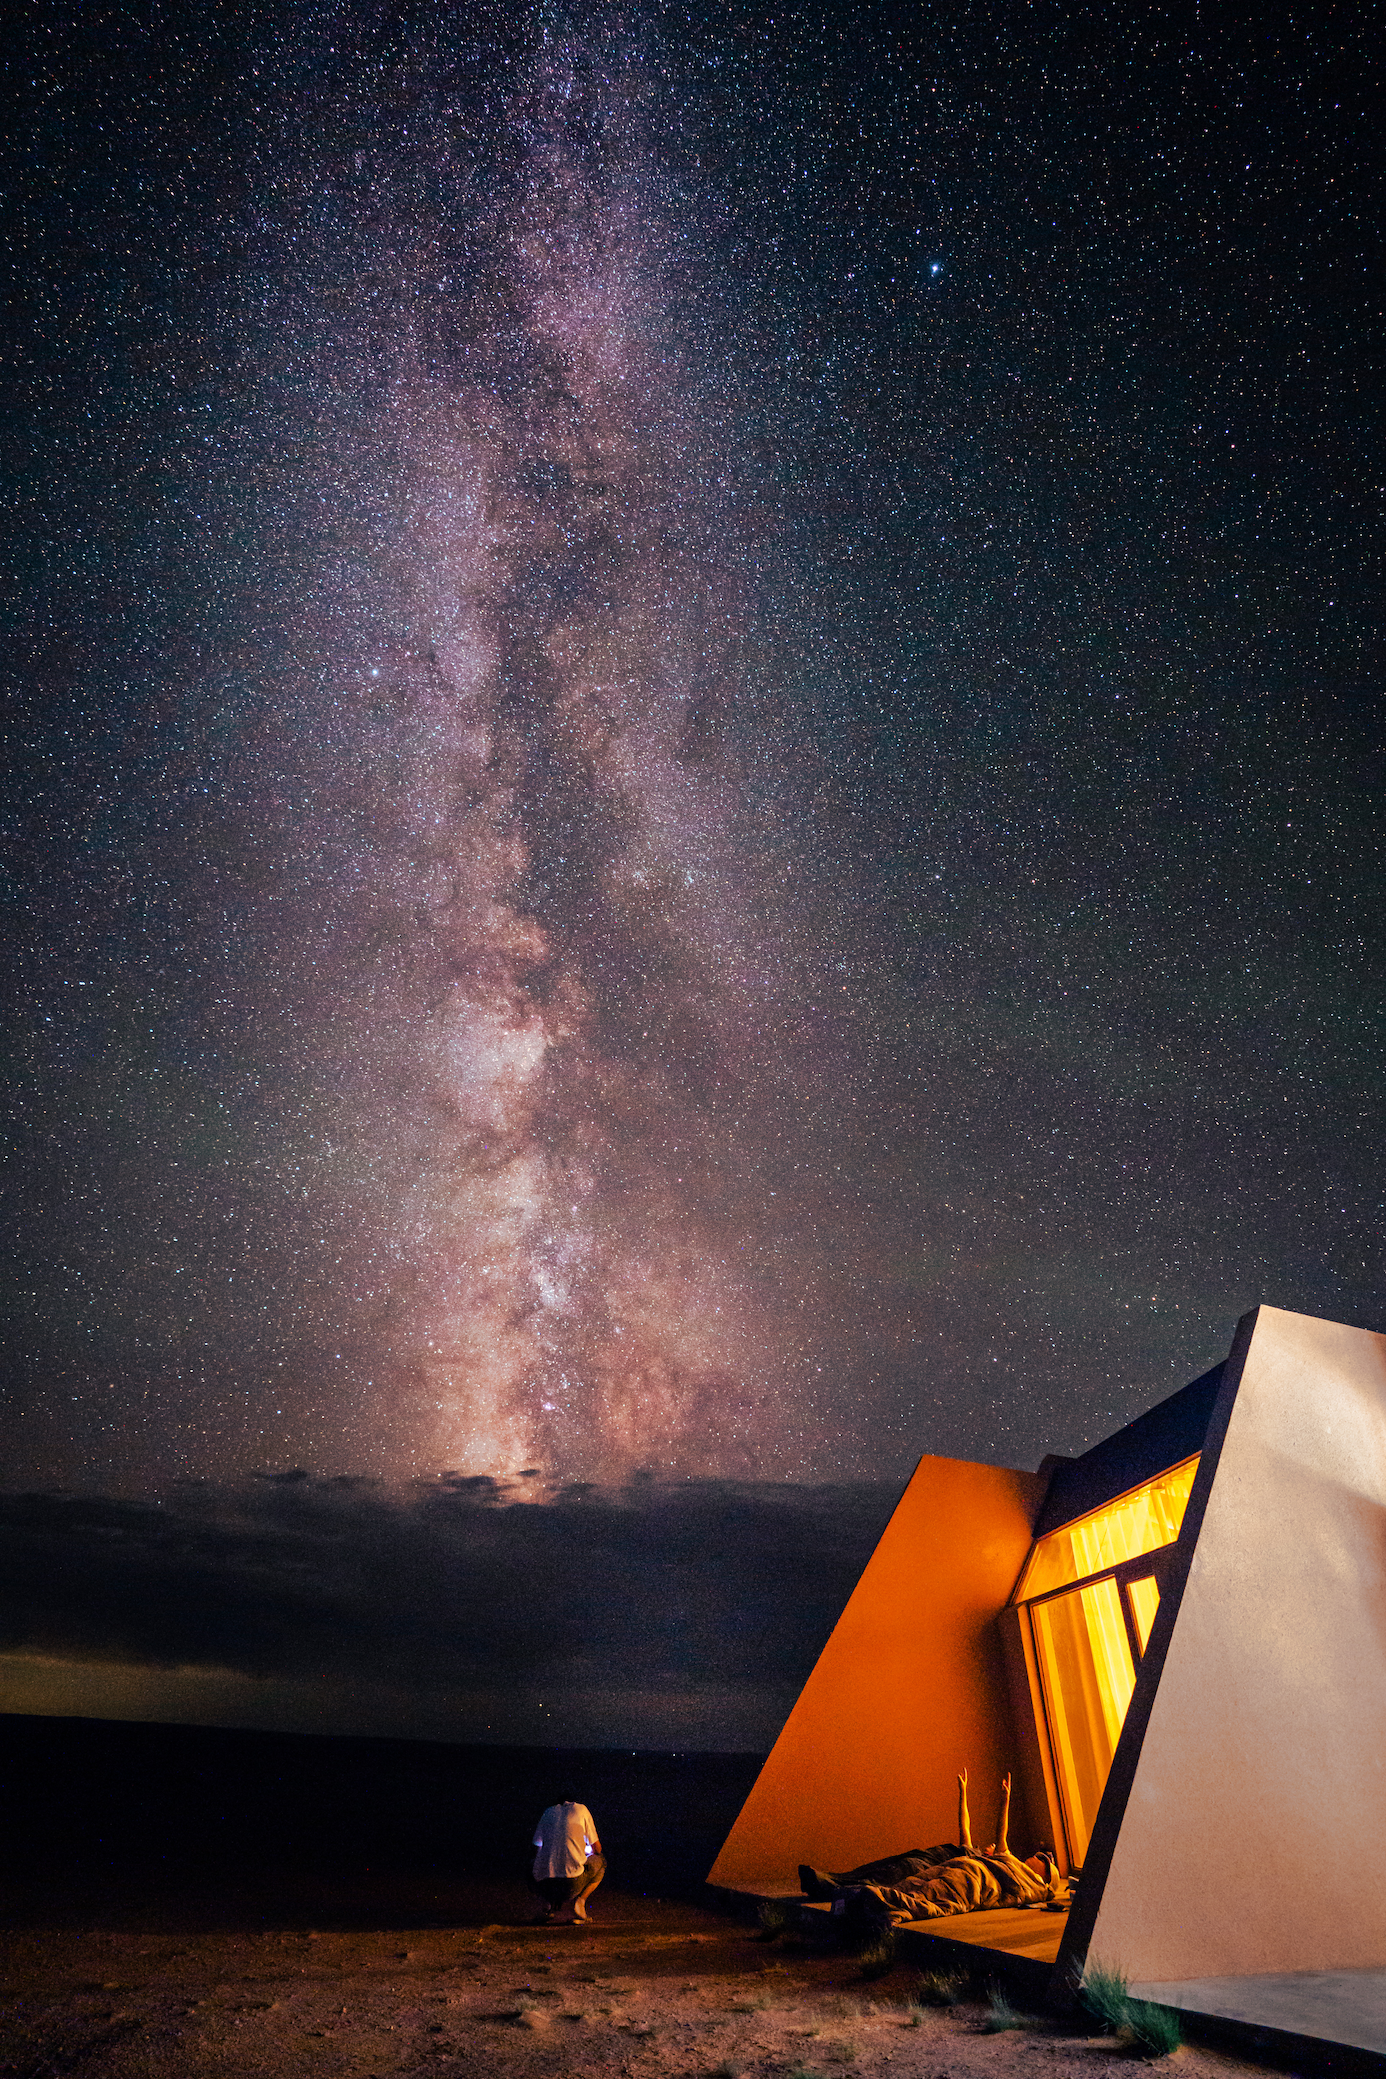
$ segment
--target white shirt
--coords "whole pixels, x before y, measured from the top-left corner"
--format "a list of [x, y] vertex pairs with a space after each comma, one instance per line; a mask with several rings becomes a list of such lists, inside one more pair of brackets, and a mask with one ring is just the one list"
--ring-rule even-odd
[[533, 1879], [569, 1878], [581, 1874], [598, 1844], [597, 1830], [588, 1809], [580, 1803], [572, 1802], [551, 1806], [541, 1816], [533, 1841], [537, 1852], [533, 1867]]

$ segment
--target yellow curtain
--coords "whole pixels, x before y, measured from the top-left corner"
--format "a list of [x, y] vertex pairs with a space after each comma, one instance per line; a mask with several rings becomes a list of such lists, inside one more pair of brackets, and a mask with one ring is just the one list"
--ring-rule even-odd
[[1196, 1456], [1118, 1500], [1043, 1537], [1034, 1546], [1014, 1598], [1018, 1601], [1028, 1600], [1170, 1544], [1177, 1538], [1198, 1463]]
[[1151, 1576], [1127, 1582], [1127, 1589], [1141, 1654], [1145, 1653], [1160, 1599], [1158, 1582]]
[[1117, 1583], [1109, 1578], [1033, 1606], [1032, 1614], [1053, 1754], [1063, 1802], [1070, 1859], [1076, 1867], [1082, 1863], [1136, 1678]]

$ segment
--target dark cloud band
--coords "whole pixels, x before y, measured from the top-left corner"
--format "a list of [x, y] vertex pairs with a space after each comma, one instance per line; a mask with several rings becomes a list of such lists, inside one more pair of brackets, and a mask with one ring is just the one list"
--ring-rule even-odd
[[[450, 1699], [457, 1703], [456, 1737], [478, 1737], [498, 1695], [531, 1712], [529, 1738], [556, 1734], [551, 1702], [597, 1743], [738, 1745], [753, 1721], [771, 1738], [854, 1583], [895, 1496], [870, 1487], [774, 1488], [708, 1482], [562, 1494], [534, 1503], [491, 1481], [451, 1481], [396, 1494], [367, 1482], [313, 1480], [304, 1474], [228, 1489], [182, 1488], [155, 1502], [29, 1493], [0, 1499], [0, 1651], [148, 1671], [236, 1675], [266, 1686], [328, 1683], [346, 1718], [353, 1684], [395, 1696], [399, 1718], [434, 1734]], [[707, 1698], [712, 1697], [741, 1738], [717, 1737]], [[678, 1739], [681, 1698], [700, 1736]]]

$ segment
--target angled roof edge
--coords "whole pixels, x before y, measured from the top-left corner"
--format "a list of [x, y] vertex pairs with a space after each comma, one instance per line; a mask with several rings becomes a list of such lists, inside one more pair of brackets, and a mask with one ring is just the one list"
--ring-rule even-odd
[[1222, 1362], [1078, 1457], [1046, 1460], [1051, 1478], [1036, 1526], [1037, 1538], [1098, 1508], [1141, 1485], [1202, 1450], [1226, 1367]]
[[[1201, 1448], [1201, 1458], [1160, 1602], [1112, 1763], [1054, 1969], [1050, 1999], [1062, 2002], [1077, 1995], [1113, 1854], [1125, 1816], [1145, 1736], [1251, 1343], [1261, 1309], [1258, 1305], [1240, 1318], [1227, 1360], [1184, 1391], [1205, 1387], [1210, 1378], [1218, 1381]], [[1150, 1413], [1159, 1416], [1168, 1401]]]

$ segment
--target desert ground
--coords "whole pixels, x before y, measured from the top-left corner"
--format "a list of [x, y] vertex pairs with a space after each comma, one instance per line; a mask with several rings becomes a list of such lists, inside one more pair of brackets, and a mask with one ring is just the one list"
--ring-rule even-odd
[[[945, 2010], [923, 2001], [920, 1968], [905, 1962], [869, 1981], [857, 1959], [790, 1934], [772, 1942], [709, 1904], [700, 1881], [755, 1772], [756, 1757], [567, 1755], [283, 1737], [0, 1718], [0, 1783], [6, 1851], [0, 1875], [0, 2074], [5, 2079], [264, 2079], [411, 2074], [503, 2079], [617, 2073], [624, 2079], [835, 2079], [886, 2072], [929, 2079], [1133, 2079], [1145, 2062], [1113, 2041], [1049, 2019], [988, 2033], [985, 1983]], [[525, 1879], [526, 1838], [558, 1776], [590, 1787], [613, 1874], [594, 1898], [589, 1927], [537, 1926]], [[1176, 2052], [1181, 2079], [1236, 2079], [1258, 2068], [1204, 2047]]]
[[[1104, 2039], [1054, 2021], [988, 2034], [984, 1998], [970, 1998], [948, 2011], [918, 2003], [920, 1971], [900, 1964], [884, 1979], [865, 1983], [852, 1958], [760, 1942], [752, 1930], [688, 1906], [610, 1894], [598, 1896], [589, 1929], [487, 1925], [416, 1932], [281, 1930], [199, 1936], [25, 1931], [11, 1936], [4, 1966], [0, 2073], [25, 2079], [84, 2072], [120, 2079], [270, 2075], [474, 2075], [480, 2079], [547, 2079], [547, 2074], [621, 2074], [633, 2079], [684, 2079], [684, 2075], [841, 2079], [883, 2073], [927, 2079], [1133, 2079], [1141, 2061]], [[1181, 2079], [1231, 2079], [1254, 2068], [1209, 2049], [1186, 2047], [1176, 2054]]]

